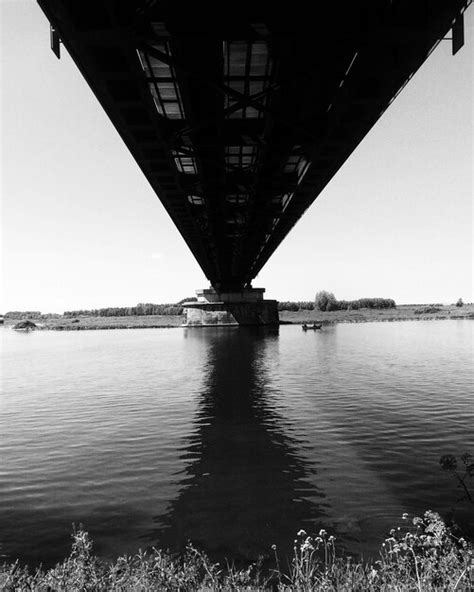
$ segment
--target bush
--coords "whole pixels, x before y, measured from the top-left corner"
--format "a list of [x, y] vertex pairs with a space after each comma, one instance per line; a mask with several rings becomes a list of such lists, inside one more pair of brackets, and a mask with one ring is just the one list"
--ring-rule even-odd
[[456, 303], [456, 307], [463, 307], [464, 304], [462, 298], [461, 299], [460, 297]]
[[423, 314], [430, 314], [440, 312], [442, 309], [436, 306], [426, 306], [428, 307], [419, 308], [414, 310], [414, 314], [418, 315]]

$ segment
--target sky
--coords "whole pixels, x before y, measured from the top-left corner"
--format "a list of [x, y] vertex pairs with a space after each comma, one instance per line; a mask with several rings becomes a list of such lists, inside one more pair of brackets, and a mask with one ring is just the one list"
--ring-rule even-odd
[[[176, 302], [209, 283], [158, 199], [64, 48], [60, 61], [50, 52], [49, 23], [34, 0], [0, 0], [1, 16], [1, 244], [2, 256], [0, 314], [12, 310], [38, 310], [44, 313], [112, 306], [132, 306], [139, 302]], [[266, 297], [281, 300], [313, 300], [316, 292], [324, 289], [333, 292], [337, 298], [387, 297], [399, 303], [453, 303], [460, 297], [466, 302], [473, 302], [473, 59], [473, 6], [465, 14], [465, 46], [453, 57], [450, 42], [443, 40], [278, 248], [252, 285], [266, 288]]]

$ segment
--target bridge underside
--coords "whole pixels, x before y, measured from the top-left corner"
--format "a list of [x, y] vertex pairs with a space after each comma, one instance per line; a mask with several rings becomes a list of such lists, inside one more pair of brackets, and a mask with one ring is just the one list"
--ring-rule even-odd
[[320, 193], [437, 44], [452, 29], [453, 51], [462, 46], [462, 14], [469, 0], [374, 0], [370, 2], [314, 2], [315, 19], [307, 13], [308, 2], [276, 3], [268, 0], [212, 3], [169, 0], [60, 0], [37, 0], [52, 24], [52, 47], [59, 53], [59, 37], [66, 47], [179, 230], [212, 285], [220, 292], [237, 292], [250, 283], [299, 218]]

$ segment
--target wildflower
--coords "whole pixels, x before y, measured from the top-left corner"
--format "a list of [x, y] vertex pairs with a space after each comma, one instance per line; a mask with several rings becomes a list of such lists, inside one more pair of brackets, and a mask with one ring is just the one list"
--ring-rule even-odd
[[329, 542], [333, 542], [335, 541], [335, 537], [331, 535], [328, 540]]
[[402, 514], [402, 518], [403, 520], [407, 520], [408, 518], [408, 512], [407, 514], [406, 512]]
[[277, 548], [276, 544], [273, 544], [271, 547], [271, 549], [275, 551]]
[[314, 549], [313, 545], [309, 542], [308, 538], [302, 546], [301, 549], [303, 552], [306, 551], [313, 551]]
[[297, 534], [297, 536], [306, 536], [307, 534], [305, 530], [301, 529], [300, 529]]
[[327, 534], [326, 530], [322, 529], [321, 529], [319, 533], [320, 538], [321, 537], [323, 537]]

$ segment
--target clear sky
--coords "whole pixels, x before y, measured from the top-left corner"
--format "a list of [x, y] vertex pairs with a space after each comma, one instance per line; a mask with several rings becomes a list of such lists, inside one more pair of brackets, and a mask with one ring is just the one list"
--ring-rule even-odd
[[[2, 278], [0, 312], [29, 309], [52, 312], [81, 308], [134, 305], [138, 302], [174, 302], [209, 284], [174, 225], [64, 48], [59, 62], [49, 48], [49, 24], [34, 0], [1, 0], [1, 71]], [[267, 289], [267, 296], [281, 300], [311, 300], [319, 289], [331, 290], [340, 299], [378, 296], [394, 298], [398, 303], [473, 301], [473, 209], [472, 205], [473, 75], [473, 7], [466, 12], [466, 45], [453, 58], [449, 40], [441, 43], [284, 241], [252, 284]]]

